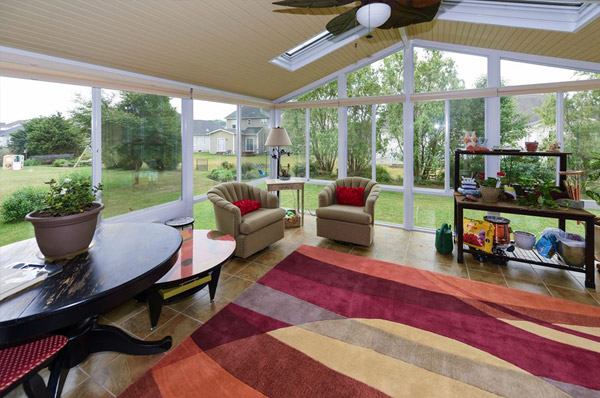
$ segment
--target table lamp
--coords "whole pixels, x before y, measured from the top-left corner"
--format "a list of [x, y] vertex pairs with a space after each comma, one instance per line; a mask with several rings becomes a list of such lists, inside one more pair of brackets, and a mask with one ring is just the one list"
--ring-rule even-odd
[[281, 127], [272, 128], [266, 141], [265, 146], [273, 147], [271, 151], [271, 157], [277, 160], [277, 178], [281, 177], [280, 176], [280, 164], [281, 156], [286, 154], [289, 156], [291, 155], [291, 151], [287, 151], [281, 148], [283, 146], [291, 146], [292, 143], [285, 129]]

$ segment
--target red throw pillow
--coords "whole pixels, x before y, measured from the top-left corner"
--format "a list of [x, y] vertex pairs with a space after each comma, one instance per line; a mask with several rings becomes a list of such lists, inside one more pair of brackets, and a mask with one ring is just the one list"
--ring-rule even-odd
[[337, 187], [337, 203], [341, 205], [347, 205], [361, 207], [364, 205], [363, 202], [364, 188], [362, 187], [355, 188], [345, 187]]
[[252, 212], [261, 208], [261, 202], [259, 201], [247, 200], [242, 200], [238, 201], [232, 203], [241, 210], [241, 215], [244, 215], [248, 213]]

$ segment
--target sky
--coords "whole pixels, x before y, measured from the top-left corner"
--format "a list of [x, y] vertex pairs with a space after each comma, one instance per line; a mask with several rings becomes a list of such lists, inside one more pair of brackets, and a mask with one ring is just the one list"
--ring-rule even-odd
[[[84, 99], [91, 99], [91, 88], [78, 86], [22, 79], [0, 77], [0, 122], [8, 123], [19, 120], [25, 120], [40, 116], [48, 116], [58, 112], [68, 115], [74, 107], [73, 100], [78, 93]], [[501, 64], [502, 79], [512, 85], [567, 81], [575, 79], [571, 70], [507, 61], [503, 60]], [[464, 80], [466, 88], [473, 88], [477, 79], [486, 72], [486, 59], [482, 57], [446, 52], [456, 63], [460, 79]], [[194, 119], [210, 120], [223, 118], [236, 109], [235, 105], [215, 103], [204, 101], [194, 101]], [[181, 112], [181, 99], [172, 99], [171, 103]]]

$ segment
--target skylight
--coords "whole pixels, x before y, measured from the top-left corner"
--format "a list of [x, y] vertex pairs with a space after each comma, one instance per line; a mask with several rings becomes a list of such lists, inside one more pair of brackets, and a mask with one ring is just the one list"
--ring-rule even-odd
[[313, 37], [301, 43], [273, 59], [270, 62], [291, 71], [294, 71], [308, 64], [313, 62], [330, 53], [358, 39], [368, 33], [368, 29], [362, 26], [358, 26], [336, 37], [327, 31], [324, 31]]
[[600, 15], [600, 4], [551, 0], [538, 1], [534, 0], [444, 0], [435, 19], [484, 24], [567, 32], [575, 32], [582, 28]]

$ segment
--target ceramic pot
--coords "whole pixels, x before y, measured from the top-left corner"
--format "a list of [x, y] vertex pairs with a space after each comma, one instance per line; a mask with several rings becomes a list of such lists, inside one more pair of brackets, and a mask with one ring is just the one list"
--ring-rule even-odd
[[498, 201], [499, 196], [501, 192], [500, 188], [481, 186], [480, 189], [482, 197], [482, 201], [485, 202], [490, 203], [494, 203]]
[[529, 152], [536, 152], [538, 148], [539, 143], [537, 142], [525, 142], [526, 150]]
[[533, 249], [535, 245], [536, 241], [536, 235], [525, 231], [514, 231], [513, 233], [516, 246], [522, 249], [529, 250]]
[[36, 240], [41, 252], [46, 258], [55, 259], [67, 258], [86, 251], [90, 245], [96, 229], [99, 213], [104, 207], [102, 203], [94, 202], [91, 209], [82, 213], [59, 217], [43, 217], [38, 210], [26, 215], [25, 220], [33, 224]]

